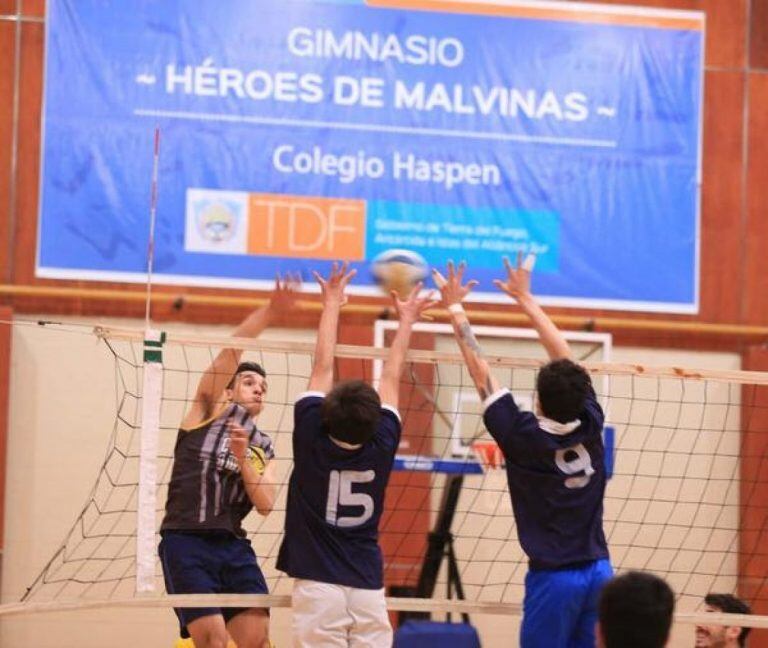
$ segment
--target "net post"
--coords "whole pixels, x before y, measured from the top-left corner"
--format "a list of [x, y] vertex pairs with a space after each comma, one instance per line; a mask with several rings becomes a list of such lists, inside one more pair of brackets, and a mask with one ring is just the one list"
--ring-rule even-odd
[[165, 340], [165, 332], [147, 329], [145, 333], [143, 357], [143, 375], [140, 443], [138, 500], [137, 507], [136, 593], [153, 592], [155, 588], [155, 541], [157, 482], [157, 462], [161, 404], [163, 388], [162, 346]]

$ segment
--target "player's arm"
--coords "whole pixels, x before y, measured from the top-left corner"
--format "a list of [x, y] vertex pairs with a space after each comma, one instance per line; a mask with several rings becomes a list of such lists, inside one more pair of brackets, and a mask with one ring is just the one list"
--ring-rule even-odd
[[494, 284], [502, 291], [517, 301], [523, 311], [529, 318], [551, 360], [570, 359], [572, 355], [570, 347], [566, 339], [535, 299], [530, 290], [530, 279], [534, 256], [529, 256], [523, 263], [522, 253], [518, 253], [516, 267], [512, 266], [508, 258], [504, 257], [504, 262], [507, 273], [507, 281], [494, 280]]
[[309, 391], [329, 392], [333, 386], [333, 366], [338, 327], [340, 309], [346, 302], [345, 287], [356, 273], [354, 269], [348, 272], [346, 262], [339, 267], [334, 261], [329, 278], [323, 279], [317, 272], [313, 273], [320, 286], [323, 300], [323, 308], [318, 329], [313, 365], [308, 387]]
[[[182, 423], [182, 428], [191, 428], [208, 418], [212, 414], [216, 404], [236, 370], [242, 354], [242, 349], [226, 348], [220, 351], [199, 381], [192, 404]], [[273, 322], [274, 317], [289, 310], [294, 305], [300, 286], [299, 281], [289, 275], [282, 279], [278, 276], [269, 302], [248, 315], [233, 332], [233, 337], [256, 337]]]
[[491, 373], [490, 368], [483, 355], [462, 305], [462, 301], [477, 283], [473, 280], [461, 285], [466, 265], [462, 262], [456, 270], [452, 261], [448, 263], [447, 279], [437, 270], [433, 268], [433, 279], [440, 290], [443, 304], [448, 309], [453, 330], [467, 367], [482, 401], [484, 401], [499, 389], [498, 381]]
[[249, 434], [242, 426], [230, 420], [228, 427], [230, 438], [230, 450], [236, 458], [246, 492], [253, 505], [260, 514], [266, 516], [273, 510], [276, 495], [276, 481], [274, 471], [273, 462], [260, 456], [253, 463], [248, 456]]
[[378, 392], [382, 402], [397, 408], [398, 404], [400, 379], [404, 364], [405, 357], [410, 341], [413, 325], [421, 316], [424, 311], [434, 306], [436, 302], [432, 299], [432, 293], [424, 297], [419, 297], [419, 293], [424, 284], [419, 283], [411, 291], [406, 300], [400, 300], [395, 292], [392, 292], [392, 298], [395, 309], [399, 317], [399, 326], [384, 362], [378, 388]]

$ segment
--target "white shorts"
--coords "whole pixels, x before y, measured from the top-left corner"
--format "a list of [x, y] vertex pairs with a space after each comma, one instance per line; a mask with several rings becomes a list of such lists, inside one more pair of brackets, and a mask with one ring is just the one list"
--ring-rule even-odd
[[369, 590], [298, 579], [294, 583], [292, 598], [292, 622], [293, 644], [294, 648], [386, 648], [392, 645], [393, 635], [387, 612], [384, 590]]

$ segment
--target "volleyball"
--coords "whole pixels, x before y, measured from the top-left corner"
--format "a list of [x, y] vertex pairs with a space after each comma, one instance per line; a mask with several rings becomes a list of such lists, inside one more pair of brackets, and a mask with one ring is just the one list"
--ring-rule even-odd
[[387, 294], [394, 290], [400, 298], [405, 298], [416, 283], [423, 280], [426, 276], [428, 271], [427, 263], [422, 256], [415, 252], [403, 249], [391, 249], [383, 252], [373, 259], [371, 266], [371, 272], [376, 281]]

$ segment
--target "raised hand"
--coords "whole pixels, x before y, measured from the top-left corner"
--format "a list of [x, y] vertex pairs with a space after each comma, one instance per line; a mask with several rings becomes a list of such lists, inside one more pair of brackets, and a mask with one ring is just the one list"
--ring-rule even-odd
[[289, 311], [293, 308], [301, 290], [301, 279], [299, 275], [295, 275], [287, 273], [283, 276], [276, 274], [275, 286], [271, 295], [269, 304], [270, 310], [276, 313], [285, 313]]
[[229, 434], [230, 442], [229, 447], [230, 451], [235, 457], [240, 464], [245, 460], [247, 450], [249, 443], [249, 434], [243, 427], [232, 420], [227, 422], [227, 430]]
[[440, 291], [442, 304], [447, 307], [453, 304], [460, 304], [464, 299], [479, 282], [475, 280], [470, 280], [466, 284], [462, 285], [463, 276], [466, 269], [466, 265], [463, 261], [459, 264], [458, 269], [455, 268], [453, 262], [449, 261], [447, 266], [448, 272], [447, 278], [440, 273], [435, 267], [432, 271], [433, 281]]
[[347, 303], [347, 297], [345, 294], [346, 287], [350, 280], [356, 275], [357, 271], [354, 269], [347, 271], [348, 263], [344, 262], [341, 266], [335, 261], [332, 266], [330, 274], [326, 280], [318, 273], [313, 270], [313, 275], [320, 286], [324, 303], [333, 303], [342, 306]]
[[423, 286], [423, 282], [418, 282], [412, 289], [408, 296], [404, 299], [400, 299], [396, 291], [391, 292], [392, 302], [401, 322], [406, 322], [413, 323], [419, 320], [423, 315], [426, 310], [435, 306], [438, 302], [434, 298], [434, 291], [430, 291], [426, 296], [420, 297], [419, 294]]
[[517, 258], [516, 267], [512, 266], [508, 258], [504, 257], [504, 263], [507, 273], [507, 281], [497, 280], [492, 282], [502, 291], [516, 300], [530, 296], [530, 281], [531, 273], [535, 260], [535, 256], [529, 255], [523, 262], [522, 252], [518, 252]]

